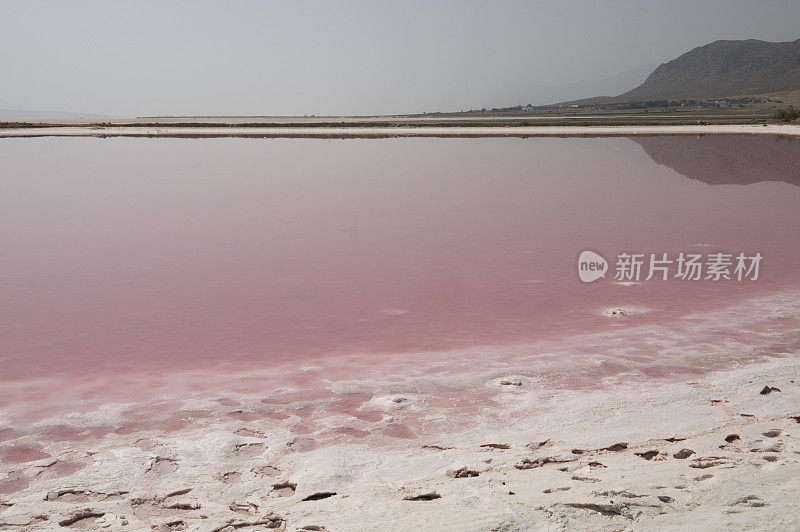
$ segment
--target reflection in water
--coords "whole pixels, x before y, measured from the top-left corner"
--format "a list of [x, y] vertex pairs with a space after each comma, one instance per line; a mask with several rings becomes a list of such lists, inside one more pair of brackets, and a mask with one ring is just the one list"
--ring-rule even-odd
[[[287, 383], [308, 397], [335, 382], [397, 382], [474, 373], [479, 378], [517, 362], [520, 371], [540, 370], [548, 363], [568, 370], [548, 373], [549, 380], [587, 388], [610, 374], [679, 375], [713, 368], [731, 352], [750, 354], [752, 345], [778, 353], [795, 349], [798, 338], [786, 316], [785, 293], [800, 286], [796, 229], [800, 224], [800, 187], [767, 182], [746, 187], [712, 187], [678, 176], [641, 152], [705, 181], [783, 179], [800, 166], [795, 142], [739, 137], [697, 138], [672, 137], [640, 139], [399, 139], [372, 140], [256, 139], [25, 139], [0, 142], [0, 408], [41, 408], [40, 416], [52, 415], [54, 408], [100, 404], [107, 398], [156, 397], [198, 386], [212, 394], [230, 390], [283, 393]], [[577, 256], [588, 248], [612, 261], [620, 253], [762, 253], [764, 262], [759, 282], [655, 281], [626, 286], [614, 282], [613, 274], [588, 285], [580, 282], [576, 269]], [[758, 318], [770, 307], [782, 322], [751, 322], [752, 311], [713, 314], [757, 298]], [[642, 310], [612, 321], [602, 311], [610, 307]], [[204, 373], [204, 378], [175, 379], [186, 372]]]
[[720, 184], [748, 184], [766, 181], [778, 181], [800, 186], [800, 144], [791, 137], [708, 136], [695, 137], [683, 136], [655, 136], [653, 137], [631, 137], [630, 140], [638, 143], [653, 160], [689, 178], [713, 185]]

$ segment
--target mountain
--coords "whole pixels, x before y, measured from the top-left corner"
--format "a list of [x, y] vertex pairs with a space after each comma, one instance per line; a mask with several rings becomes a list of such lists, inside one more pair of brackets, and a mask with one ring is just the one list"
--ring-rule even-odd
[[542, 85], [530, 86], [504, 98], [507, 102], [518, 102], [523, 104], [540, 105], [546, 105], [566, 99], [573, 99], [584, 98], [598, 94], [611, 95], [620, 93], [630, 87], [643, 82], [653, 70], [653, 65], [644, 65], [617, 74], [613, 76], [601, 79], [589, 79], [562, 85]]
[[701, 137], [671, 136], [631, 137], [656, 163], [666, 166], [686, 177], [712, 185], [731, 184], [745, 185], [765, 181], [777, 181], [800, 187], [800, 141], [790, 138], [763, 136], [754, 137], [738, 136], [710, 135]]
[[702, 99], [761, 94], [800, 89], [800, 39], [790, 42], [769, 42], [751, 39], [747, 40], [720, 40], [694, 49], [669, 62], [659, 65], [641, 85], [612, 99], [618, 102], [669, 99]]

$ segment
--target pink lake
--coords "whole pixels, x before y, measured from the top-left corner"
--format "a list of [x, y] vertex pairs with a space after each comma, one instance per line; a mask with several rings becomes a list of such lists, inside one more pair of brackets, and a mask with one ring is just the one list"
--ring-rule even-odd
[[[793, 353], [800, 344], [795, 297], [800, 289], [800, 141], [730, 136], [572, 139], [415, 139], [353, 140], [289, 139], [3, 139], [0, 151], [0, 408], [19, 418], [39, 419], [74, 410], [89, 411], [106, 402], [167, 396], [177, 390], [217, 397], [235, 392], [269, 395], [268, 404], [333, 395], [330, 383], [384, 379], [386, 383], [453, 377], [461, 373], [494, 374], [503, 363], [521, 372], [561, 366], [559, 386], [588, 387], [609, 376], [636, 371], [640, 378], [681, 378], [724, 367], [730, 357]], [[596, 250], [613, 263], [618, 253], [759, 253], [763, 256], [758, 281], [652, 280], [628, 287], [614, 282], [614, 273], [590, 285], [578, 280], [576, 260], [584, 249]], [[570, 365], [596, 355], [612, 359], [602, 372], [569, 371]], [[617, 320], [602, 313], [610, 307], [641, 311]], [[750, 318], [766, 305], [781, 315], [755, 322]], [[145, 423], [150, 411], [127, 413], [132, 422]], [[659, 333], [673, 344], [652, 343]], [[168, 423], [184, 426], [177, 414]]]

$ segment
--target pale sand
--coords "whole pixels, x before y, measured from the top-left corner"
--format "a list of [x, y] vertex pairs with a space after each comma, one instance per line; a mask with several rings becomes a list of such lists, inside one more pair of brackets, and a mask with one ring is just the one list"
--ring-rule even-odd
[[[0, 529], [52, 529], [60, 522], [76, 527], [116, 530], [255, 530], [273, 526], [285, 529], [348, 530], [614, 530], [745, 529], [784, 530], [800, 528], [797, 494], [800, 487], [800, 422], [800, 374], [800, 360], [792, 355], [718, 373], [688, 384], [635, 384], [612, 390], [556, 393], [532, 423], [508, 423], [507, 430], [486, 430], [476, 415], [475, 426], [464, 432], [366, 444], [352, 441], [304, 451], [289, 428], [302, 419], [237, 421], [223, 415], [202, 419], [190, 428], [165, 435], [154, 431], [125, 435], [109, 434], [98, 440], [51, 444], [46, 450], [55, 457], [21, 464], [2, 464], [0, 473], [31, 476], [28, 488], [0, 497]], [[387, 423], [399, 408], [425, 408], [424, 402], [374, 398]], [[54, 471], [71, 460], [89, 463], [79, 472]], [[525, 383], [508, 387], [510, 394], [538, 394]], [[622, 450], [598, 450], [619, 443], [628, 444]], [[767, 385], [781, 389], [764, 395], [759, 392]]]
[[800, 136], [800, 125], [776, 124], [754, 125], [681, 125], [646, 126], [517, 126], [471, 127], [466, 126], [438, 127], [419, 126], [415, 127], [230, 127], [209, 126], [205, 127], [171, 126], [166, 122], [164, 126], [154, 127], [128, 126], [90, 127], [72, 126], [60, 127], [0, 128], [0, 137], [29, 137], [52, 136], [77, 137], [118, 137], [122, 136], [139, 137], [144, 136], [167, 137], [265, 137], [292, 138], [345, 138], [352, 137], [365, 138], [400, 137], [525, 137], [670, 135], [735, 134], [756, 134]]

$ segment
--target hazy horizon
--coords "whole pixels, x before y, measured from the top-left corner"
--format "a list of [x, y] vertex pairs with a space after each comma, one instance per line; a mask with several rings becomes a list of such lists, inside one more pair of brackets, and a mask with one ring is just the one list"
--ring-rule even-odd
[[800, 37], [795, 22], [800, 19], [800, 3], [788, 1], [747, 2], [743, 1], [674, 2], [668, 3], [611, 1], [600, 4], [583, 0], [554, 4], [547, 2], [373, 2], [360, 0], [334, 4], [312, 1], [286, 3], [242, 1], [116, 2], [97, 1], [65, 2], [7, 0], [0, 5], [0, 63], [5, 79], [0, 89], [0, 108], [116, 116], [245, 115], [372, 115], [449, 111], [528, 104], [536, 105], [601, 94], [593, 91], [623, 92], [643, 80], [648, 70], [693, 48], [720, 39], [756, 39], [789, 42]]

